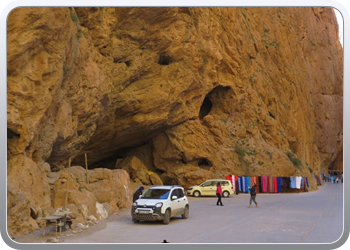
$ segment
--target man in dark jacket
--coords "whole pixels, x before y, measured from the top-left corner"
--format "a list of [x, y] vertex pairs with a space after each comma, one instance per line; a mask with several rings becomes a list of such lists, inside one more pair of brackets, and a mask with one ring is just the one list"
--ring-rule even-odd
[[251, 207], [252, 200], [256, 205], [257, 208], [258, 206], [258, 205], [256, 201], [255, 202], [256, 196], [256, 185], [253, 181], [253, 185], [249, 188], [250, 192], [250, 202], [248, 208], [252, 208]]
[[135, 202], [138, 198], [139, 200], [139, 196], [142, 195], [142, 190], [143, 192], [144, 188], [143, 186], [140, 186], [139, 189], [136, 190], [133, 196], [133, 202]]

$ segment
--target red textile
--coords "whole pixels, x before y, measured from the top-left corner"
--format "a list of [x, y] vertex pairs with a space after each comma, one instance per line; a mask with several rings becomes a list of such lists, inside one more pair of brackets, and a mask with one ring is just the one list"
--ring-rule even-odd
[[232, 181], [232, 175], [228, 175], [224, 178], [227, 180], [230, 180], [232, 185], [233, 182]]
[[268, 177], [266, 178], [267, 186], [267, 192], [271, 191], [269, 189], [270, 184], [269, 186], [269, 184], [270, 178]]
[[257, 177], [253, 177], [255, 178], [256, 188], [256, 193], [260, 193], [259, 186], [259, 178]]
[[277, 177], [273, 177], [274, 183], [274, 193], [277, 193]]

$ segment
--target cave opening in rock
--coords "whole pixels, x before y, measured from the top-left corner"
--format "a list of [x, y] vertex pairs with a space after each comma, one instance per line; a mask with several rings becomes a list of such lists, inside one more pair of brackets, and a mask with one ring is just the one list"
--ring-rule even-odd
[[202, 120], [205, 116], [209, 114], [213, 106], [213, 105], [208, 96], [205, 97], [200, 109], [199, 115], [199, 119], [201, 119]]
[[198, 166], [201, 167], [206, 167], [211, 166], [210, 162], [205, 158], [200, 158], [198, 161]]
[[12, 130], [8, 128], [7, 129], [7, 141], [8, 155], [13, 153], [17, 151], [17, 143], [19, 142], [20, 138], [20, 134], [18, 134]]
[[160, 55], [159, 58], [158, 64], [161, 65], [168, 65], [172, 63], [173, 61], [174, 60], [170, 57], [165, 55]]
[[16, 133], [12, 130], [8, 128], [7, 129], [7, 139], [19, 138], [20, 136], [20, 135]]
[[200, 108], [199, 115], [199, 119], [203, 120], [202, 119], [209, 114], [223, 115], [227, 115], [231, 114], [232, 110], [230, 110], [230, 104], [235, 98], [235, 94], [231, 88], [222, 86], [217, 86], [210, 92], [206, 95]]

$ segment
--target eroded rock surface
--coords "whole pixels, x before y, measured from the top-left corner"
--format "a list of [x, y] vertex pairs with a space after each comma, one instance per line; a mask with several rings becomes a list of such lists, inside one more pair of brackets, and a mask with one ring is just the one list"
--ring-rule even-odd
[[[338, 39], [338, 26], [332, 8], [271, 7], [258, 8], [208, 7], [141, 8], [55, 7], [25, 7], [14, 9], [9, 15], [7, 25], [7, 84], [8, 184], [8, 228], [10, 234], [23, 234], [38, 228], [30, 213], [30, 206], [48, 210], [65, 205], [65, 189], [68, 180], [68, 203], [83, 219], [82, 205], [88, 206], [86, 216], [93, 215], [97, 218], [96, 204], [103, 204], [105, 211], [116, 212], [121, 208], [130, 205], [131, 194], [128, 177], [141, 184], [179, 184], [187, 187], [209, 178], [221, 178], [229, 174], [253, 176], [263, 175], [278, 176], [309, 176], [326, 171], [330, 167], [342, 168], [343, 116], [343, 51]], [[88, 182], [85, 176], [85, 153], [88, 160]], [[311, 190], [317, 188], [315, 181], [311, 181]], [[73, 167], [67, 172], [69, 157]]]

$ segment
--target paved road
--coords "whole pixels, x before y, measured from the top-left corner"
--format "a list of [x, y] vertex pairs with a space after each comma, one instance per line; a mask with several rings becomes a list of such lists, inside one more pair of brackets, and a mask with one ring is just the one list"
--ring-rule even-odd
[[343, 230], [343, 184], [327, 183], [316, 191], [306, 193], [290, 194], [258, 194], [257, 199], [260, 208], [247, 208], [249, 198], [248, 194], [233, 195], [228, 198], [223, 199], [224, 206], [216, 206], [216, 197], [189, 197], [190, 207], [190, 215], [188, 219], [172, 218], [169, 225], [164, 225], [160, 222], [142, 222], [135, 225], [131, 220], [130, 211], [126, 210], [119, 213], [116, 220], [107, 223], [107, 227], [91, 235], [75, 238], [65, 238], [64, 243], [160, 243], [165, 239], [171, 243], [331, 243], [336, 241], [341, 237]]

